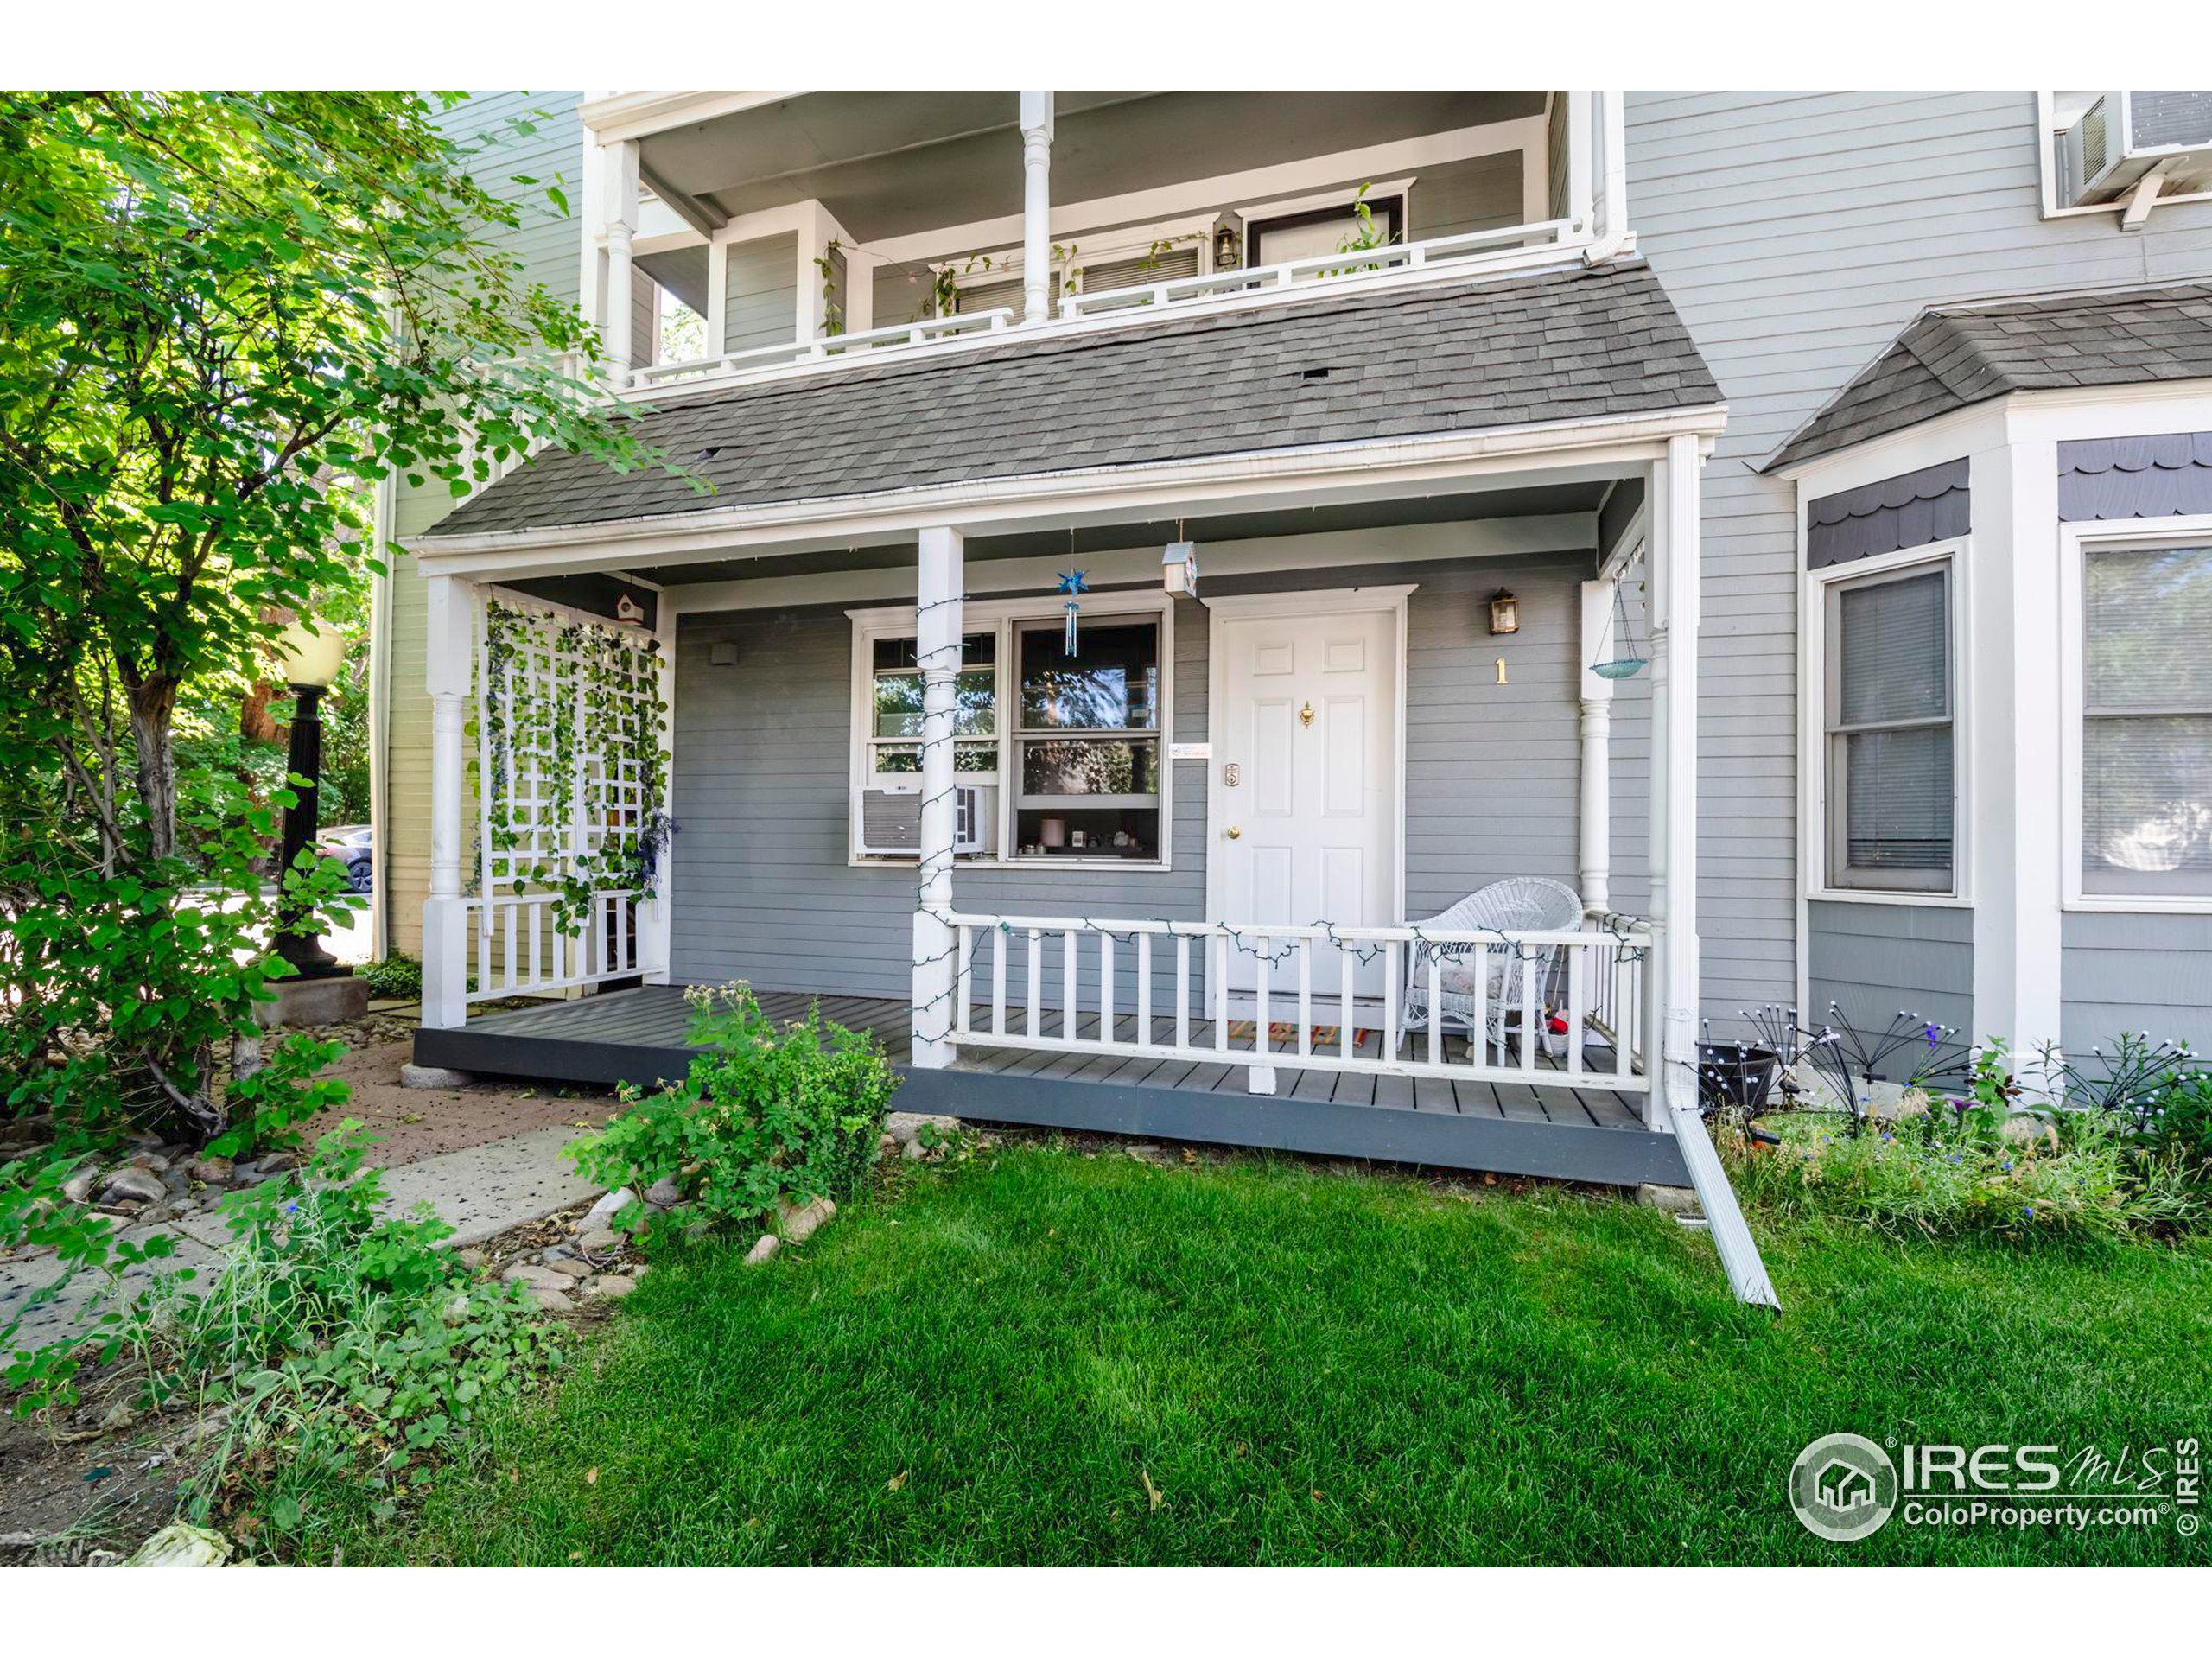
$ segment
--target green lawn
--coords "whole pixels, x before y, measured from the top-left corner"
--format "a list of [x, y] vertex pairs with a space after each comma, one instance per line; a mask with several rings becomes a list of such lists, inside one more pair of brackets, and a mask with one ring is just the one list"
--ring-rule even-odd
[[1885, 1243], [1854, 1229], [1757, 1226], [1788, 1313], [1779, 1320], [1733, 1305], [1707, 1241], [1658, 1213], [1550, 1191], [1461, 1194], [1255, 1157], [1173, 1169], [1032, 1146], [988, 1153], [962, 1170], [921, 1172], [763, 1269], [744, 1269], [738, 1248], [706, 1249], [657, 1270], [550, 1395], [485, 1430], [472, 1465], [451, 1470], [405, 1524], [330, 1531], [350, 1560], [551, 1564], [2053, 1562], [2205, 1560], [2205, 1541], [2157, 1531], [1958, 1535], [1890, 1526], [1861, 1545], [1831, 1546], [1803, 1532], [1785, 1502], [1786, 1471], [1808, 1439], [1848, 1428], [1879, 1440], [2135, 1444], [2212, 1432], [2212, 1249], [2146, 1248], [2092, 1253]]

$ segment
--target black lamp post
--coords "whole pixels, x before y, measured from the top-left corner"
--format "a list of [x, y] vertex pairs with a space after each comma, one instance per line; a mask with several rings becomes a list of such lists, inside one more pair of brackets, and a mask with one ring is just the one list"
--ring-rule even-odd
[[282, 895], [281, 884], [303, 849], [314, 844], [319, 826], [319, 784], [321, 758], [321, 697], [342, 665], [345, 642], [333, 626], [313, 632], [304, 621], [296, 620], [276, 642], [282, 666], [296, 703], [290, 725], [288, 766], [296, 801], [283, 812], [279, 871], [280, 893], [275, 950], [302, 977], [341, 977], [353, 971], [326, 951], [301, 905]]

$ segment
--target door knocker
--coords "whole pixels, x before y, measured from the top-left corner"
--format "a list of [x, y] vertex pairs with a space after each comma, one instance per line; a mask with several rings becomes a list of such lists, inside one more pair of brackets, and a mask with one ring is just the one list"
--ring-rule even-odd
[[1305, 702], [1299, 712], [1299, 716], [1302, 727], [1310, 728], [1314, 718], [1314, 710], [1309, 700]]

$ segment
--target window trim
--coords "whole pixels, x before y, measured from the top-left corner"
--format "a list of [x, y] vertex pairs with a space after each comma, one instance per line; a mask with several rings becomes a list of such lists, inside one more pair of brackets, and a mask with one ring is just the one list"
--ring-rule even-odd
[[[1360, 187], [1353, 186], [1317, 201], [1251, 205], [1236, 209], [1243, 222], [1241, 245], [1246, 269], [1267, 269], [1256, 252], [1258, 241], [1265, 233], [1341, 219], [1354, 213], [1360, 201]], [[1374, 218], [1382, 219], [1387, 209], [1389, 226], [1382, 246], [1402, 245], [1409, 241], [1410, 188], [1412, 179], [1372, 186], [1366, 204]]]
[[[997, 768], [993, 774], [969, 774], [969, 779], [997, 785], [997, 849], [988, 856], [962, 856], [957, 867], [964, 869], [1104, 869], [1153, 873], [1173, 869], [1174, 767], [1171, 762], [1176, 721], [1174, 677], [1174, 599], [1157, 588], [1088, 593], [1080, 601], [1084, 618], [1155, 620], [1160, 630], [1160, 856], [1155, 860], [1065, 855], [1022, 859], [1013, 851], [1017, 791], [1014, 785], [1019, 716], [1007, 700], [1015, 695], [1017, 626], [1052, 620], [1064, 602], [1054, 594], [969, 601], [963, 607], [962, 633], [995, 632]], [[917, 627], [917, 610], [912, 606], [849, 609], [852, 628], [848, 743], [847, 865], [855, 868], [912, 868], [915, 857], [861, 853], [857, 823], [858, 791], [875, 784], [872, 770], [873, 651], [878, 639], [912, 637]]]
[[2063, 865], [2062, 908], [2069, 912], [2212, 915], [2212, 891], [2201, 894], [2128, 894], [2086, 892], [2084, 873], [2086, 782], [2084, 766], [2086, 709], [2086, 563], [2088, 551], [2145, 550], [2179, 545], [2212, 545], [2212, 515], [2177, 515], [2168, 518], [2066, 523], [2060, 525], [2059, 639]]
[[[1801, 598], [1800, 763], [1804, 781], [1805, 832], [1801, 840], [1801, 887], [1806, 901], [1966, 908], [1973, 906], [1971, 825], [1974, 783], [1970, 736], [1973, 728], [1969, 537], [1918, 545], [1803, 573]], [[1827, 715], [1830, 680], [1827, 613], [1830, 590], [1872, 579], [1904, 576], [1923, 569], [1942, 569], [1948, 575], [1951, 646], [1950, 721], [1953, 731], [1953, 855], [1948, 883], [1941, 887], [1840, 884], [1832, 877], [1831, 861], [1842, 823]]]

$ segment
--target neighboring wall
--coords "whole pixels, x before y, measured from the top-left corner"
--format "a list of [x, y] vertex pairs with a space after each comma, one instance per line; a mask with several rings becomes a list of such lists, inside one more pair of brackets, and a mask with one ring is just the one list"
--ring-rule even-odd
[[[913, 869], [847, 864], [851, 625], [842, 607], [684, 617], [677, 647], [674, 976], [689, 981], [747, 978], [759, 988], [896, 997], [908, 993]], [[1562, 557], [1360, 566], [1360, 585], [1419, 584], [1408, 606], [1408, 912], [1426, 917], [1489, 881], [1520, 873], [1575, 880], [1580, 584], [1589, 560]], [[1174, 766], [1171, 870], [1162, 872], [958, 868], [954, 879], [956, 905], [1037, 913], [1202, 918], [1205, 906], [1206, 762]], [[1207, 738], [1208, 613], [1200, 603], [1176, 601], [1173, 740]], [[1301, 589], [1321, 581], [1311, 571], [1207, 581], [1209, 595]], [[1487, 635], [1486, 601], [1502, 585], [1522, 599], [1522, 632], [1507, 640]], [[709, 647], [723, 639], [738, 643], [735, 667], [711, 667]], [[971, 596], [995, 596], [988, 563], [969, 570]], [[1495, 684], [1494, 660], [1508, 658], [1510, 684]]]
[[[429, 887], [430, 709], [425, 687], [426, 588], [410, 558], [395, 557], [380, 620], [385, 627], [385, 757], [381, 832], [385, 842], [384, 890], [378, 896], [390, 950], [419, 957], [423, 906]], [[478, 172], [489, 190], [523, 207], [524, 224], [502, 237], [523, 261], [523, 279], [572, 301], [579, 290], [581, 229], [577, 219], [554, 217], [544, 191], [547, 182], [565, 178], [570, 200], [578, 200], [582, 133], [577, 92], [493, 92], [477, 93], [443, 115], [442, 125], [464, 140], [495, 132], [518, 116], [534, 119], [536, 130], [528, 137], [510, 137], [483, 153]], [[449, 512], [455, 502], [442, 486], [410, 488], [403, 480], [397, 486], [392, 534], [402, 538], [419, 534]], [[536, 184], [518, 184], [515, 175], [533, 176]]]
[[[1705, 477], [1700, 888], [1706, 1013], [1732, 1026], [1738, 1008], [1795, 997], [1796, 826], [1795, 501], [1791, 485], [1750, 470], [1930, 302], [2028, 290], [2165, 279], [2212, 270], [2212, 206], [2159, 208], [2141, 232], [2122, 233], [2113, 215], [2042, 220], [2034, 98], [2031, 92], [1700, 93], [1628, 95], [1630, 222], [1729, 400], [1729, 425]], [[1913, 987], [1931, 1004], [1943, 986]]]

